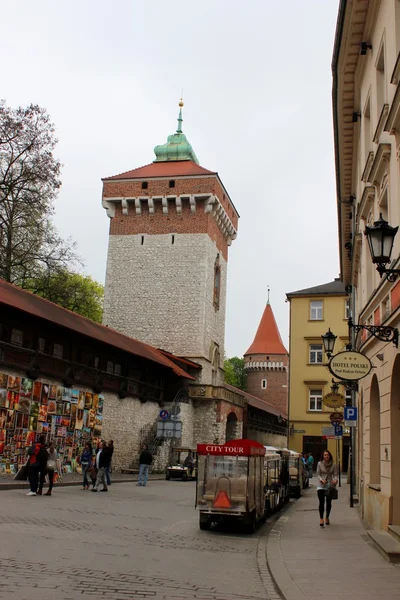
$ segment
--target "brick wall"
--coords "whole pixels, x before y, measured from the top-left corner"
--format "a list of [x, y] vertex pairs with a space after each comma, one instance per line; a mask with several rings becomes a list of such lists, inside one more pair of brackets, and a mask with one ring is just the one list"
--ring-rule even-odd
[[287, 439], [286, 435], [281, 435], [270, 433], [263, 432], [250, 429], [249, 432], [249, 438], [262, 444], [262, 445], [271, 446], [278, 448], [285, 448], [287, 445]]
[[[198, 176], [196, 177], [191, 177], [156, 179], [126, 180], [103, 181], [103, 198], [128, 198], [143, 197], [209, 193], [217, 196], [226, 211], [236, 230], [238, 226], [238, 215], [216, 176]], [[174, 188], [169, 188], [169, 180], [174, 178], [175, 184]], [[142, 181], [147, 181], [149, 187], [144, 190], [142, 188]]]
[[[247, 392], [268, 402], [274, 406], [283, 413], [287, 415], [288, 407], [288, 371], [270, 367], [260, 367], [257, 369], [251, 369], [247, 370]], [[287, 370], [288, 359], [287, 355], [252, 355], [251, 359], [253, 362], [266, 363], [282, 363]], [[267, 388], [263, 390], [262, 385], [262, 379], [267, 379]]]

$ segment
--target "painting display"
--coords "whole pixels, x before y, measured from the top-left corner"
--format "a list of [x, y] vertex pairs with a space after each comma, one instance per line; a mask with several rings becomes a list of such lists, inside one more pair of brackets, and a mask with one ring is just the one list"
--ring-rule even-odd
[[26, 460], [28, 446], [37, 441], [40, 435], [45, 435], [47, 442], [54, 441], [64, 472], [72, 472], [76, 466], [76, 458], [80, 456], [85, 443], [89, 441], [95, 444], [101, 439], [104, 397], [87, 391], [62, 387], [43, 381], [33, 381], [28, 378], [15, 376], [0, 371], [0, 473], [17, 473], [19, 468]]

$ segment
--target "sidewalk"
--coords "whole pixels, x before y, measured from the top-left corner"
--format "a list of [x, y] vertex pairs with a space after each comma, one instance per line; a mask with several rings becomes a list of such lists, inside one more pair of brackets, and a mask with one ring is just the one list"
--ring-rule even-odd
[[[6, 475], [2, 474], [0, 477], [0, 490], [25, 489], [29, 489], [29, 482], [25, 481], [14, 481], [14, 475]], [[82, 475], [75, 473], [71, 474], [63, 474], [63, 481], [54, 484], [54, 487], [77, 486], [82, 486]], [[138, 474], [127, 474], [115, 473], [111, 475], [111, 481], [116, 484], [119, 483], [134, 482], [138, 481]], [[165, 479], [165, 474], [156, 474], [149, 474], [149, 480], [161, 480]]]
[[303, 494], [274, 525], [269, 536], [267, 546], [267, 558], [271, 573], [286, 600], [340, 600], [346, 597], [352, 600], [392, 600], [400, 598], [400, 565], [389, 564], [367, 540], [367, 534], [361, 522], [357, 508], [349, 508], [349, 486], [344, 482], [339, 490], [339, 499], [333, 502], [330, 526], [320, 529], [317, 497], [315, 483], [317, 478], [313, 478], [311, 487], [303, 492]]

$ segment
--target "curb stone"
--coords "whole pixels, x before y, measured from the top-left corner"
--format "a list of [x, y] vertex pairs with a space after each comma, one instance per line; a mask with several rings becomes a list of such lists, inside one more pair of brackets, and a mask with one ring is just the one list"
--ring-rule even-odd
[[268, 534], [266, 546], [266, 557], [269, 570], [276, 587], [279, 591], [281, 595], [277, 597], [287, 600], [308, 600], [291, 577], [287, 569], [282, 556], [280, 544], [281, 535], [284, 527], [290, 518], [290, 514], [296, 505], [297, 501], [289, 505], [283, 514], [278, 515], [277, 519], [273, 522]]
[[[13, 480], [9, 482], [0, 482], [0, 491], [3, 491], [19, 489], [24, 490], [30, 487], [28, 482], [18, 482]], [[63, 487], [82, 486], [82, 481], [78, 480], [74, 481], [67, 481], [59, 482], [54, 484], [54, 489]], [[122, 483], [130, 483], [138, 481], [138, 476], [127, 479], [113, 479], [112, 485]], [[149, 481], [165, 480], [165, 476], [159, 476], [149, 477]]]

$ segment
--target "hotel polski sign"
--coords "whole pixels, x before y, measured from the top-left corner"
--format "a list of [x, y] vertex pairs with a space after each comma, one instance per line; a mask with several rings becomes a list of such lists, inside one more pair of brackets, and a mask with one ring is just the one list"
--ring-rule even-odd
[[332, 374], [339, 379], [344, 380], [355, 381], [366, 377], [370, 372], [372, 368], [372, 364], [368, 357], [359, 352], [353, 351], [346, 351], [339, 353], [332, 358], [329, 363], [329, 369]]

